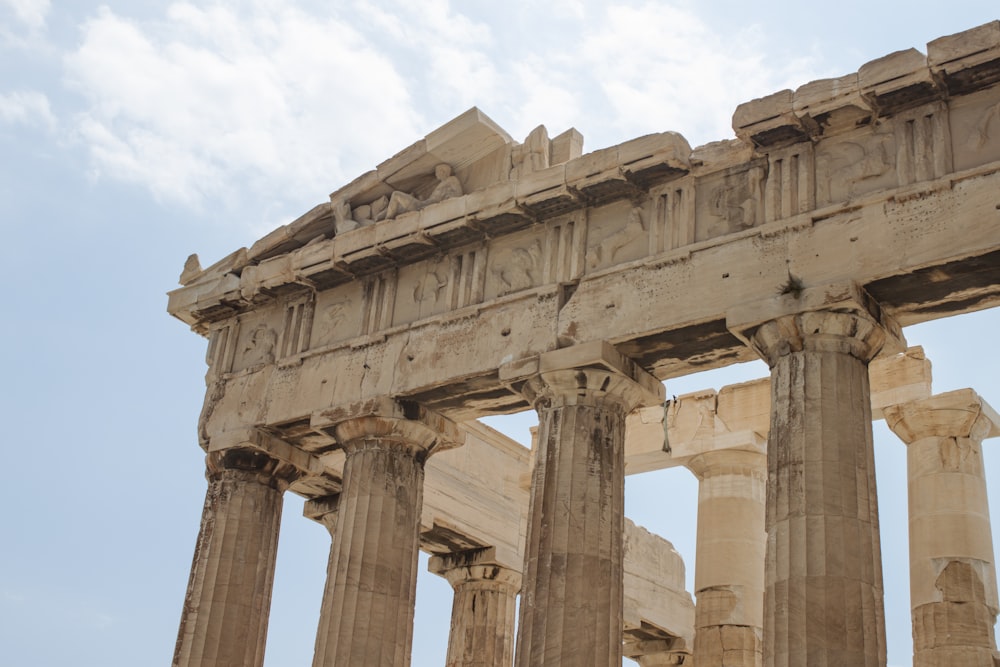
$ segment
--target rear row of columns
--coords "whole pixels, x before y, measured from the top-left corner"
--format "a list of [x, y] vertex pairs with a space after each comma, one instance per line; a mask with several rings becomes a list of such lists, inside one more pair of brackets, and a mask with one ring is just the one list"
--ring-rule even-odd
[[[867, 364], [888, 342], [900, 343], [898, 329], [854, 288], [842, 292], [808, 291], [754, 307], [775, 316], [759, 322], [734, 312], [729, 328], [752, 345], [771, 367], [771, 419], [767, 458], [762, 642], [754, 605], [732, 606], [734, 586], [747, 601], [759, 593], [761, 463], [757, 455], [704, 456], [690, 465], [701, 478], [699, 551], [729, 553], [732, 558], [699, 558], [696, 657], [699, 665], [756, 665], [823, 665], [886, 665], [881, 563]], [[539, 414], [538, 450], [533, 471], [516, 662], [517, 666], [617, 667], [621, 662], [625, 415], [639, 405], [663, 402], [663, 385], [604, 343], [562, 349], [501, 370], [501, 376], [530, 401]], [[461, 443], [456, 425], [416, 405], [379, 401], [327, 413], [328, 429], [346, 452], [342, 494], [325, 512], [333, 537], [313, 666], [410, 664], [424, 462], [432, 453]], [[890, 422], [911, 446], [911, 530], [916, 536], [956, 527], [953, 518], [913, 498], [918, 492], [955, 505], [967, 539], [910, 543], [918, 665], [991, 665], [996, 586], [978, 440], [988, 432], [981, 410], [968, 428], [923, 427], [921, 406], [892, 413]], [[175, 667], [262, 665], [282, 492], [296, 471], [258, 451], [237, 449], [209, 456], [209, 488], [174, 659]], [[431, 563], [456, 588], [455, 615], [471, 605], [487, 611], [471, 627], [454, 615], [448, 665], [501, 665], [510, 662], [508, 637], [519, 577], [491, 562], [488, 553], [470, 552]], [[967, 482], [947, 475], [973, 475], [976, 469], [981, 480], [974, 493], [950, 493]], [[935, 638], [944, 633], [973, 637], [956, 648]]]

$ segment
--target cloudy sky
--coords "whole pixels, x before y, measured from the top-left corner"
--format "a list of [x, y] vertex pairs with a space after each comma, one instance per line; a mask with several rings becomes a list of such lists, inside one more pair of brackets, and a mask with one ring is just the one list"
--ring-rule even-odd
[[[552, 136], [575, 126], [591, 151], [651, 132], [678, 130], [694, 145], [731, 137], [730, 116], [738, 103], [819, 78], [851, 73], [871, 59], [993, 20], [1000, 12], [983, 0], [881, 2], [783, 3], [772, 1], [591, 2], [584, 0], [482, 2], [347, 0], [336, 3], [278, 0], [200, 2], [0, 0], [0, 265], [7, 325], [2, 328], [6, 481], [0, 488], [0, 640], [6, 665], [132, 667], [170, 661], [204, 493], [203, 463], [194, 432], [204, 390], [204, 341], [166, 314], [164, 293], [174, 287], [188, 253], [198, 252], [205, 266], [313, 207], [342, 185], [475, 104], [518, 139], [543, 122]], [[266, 663], [272, 667], [309, 665], [328, 546], [326, 530], [303, 519], [299, 499], [287, 498]], [[876, 424], [891, 665], [910, 664], [905, 521], [905, 454], [902, 443]], [[907, 329], [909, 343], [923, 345], [934, 363], [936, 391], [972, 387], [1000, 407], [993, 334], [1000, 317], [984, 313]], [[695, 484], [687, 472], [640, 475], [628, 481], [628, 515], [675, 542], [692, 570]], [[450, 600], [448, 584], [425, 573], [420, 579], [414, 665], [443, 665]], [[763, 375], [764, 367], [754, 365], [670, 384], [673, 395]], [[1000, 512], [1000, 444], [988, 441], [985, 449], [992, 482], [995, 540]], [[523, 435], [527, 420], [504, 427]]]

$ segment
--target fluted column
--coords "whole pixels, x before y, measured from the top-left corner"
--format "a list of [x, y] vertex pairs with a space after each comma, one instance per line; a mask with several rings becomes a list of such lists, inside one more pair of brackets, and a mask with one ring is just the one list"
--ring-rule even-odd
[[[538, 450], [533, 471], [516, 662], [519, 667], [557, 667], [620, 666], [622, 653], [622, 582], [624, 486], [624, 417], [650, 394], [630, 376], [601, 368], [547, 370], [534, 376], [521, 388], [539, 414]], [[662, 390], [662, 385], [654, 382], [649, 388]], [[615, 357], [613, 348], [602, 353]]]
[[363, 666], [398, 667], [409, 665], [412, 640], [420, 513], [423, 495], [424, 461], [435, 450], [461, 442], [455, 425], [416, 406], [384, 402], [382, 414], [351, 417], [349, 408], [329, 427], [346, 453], [328, 581], [328, 594], [322, 606], [313, 664], [317, 667]]
[[996, 413], [970, 388], [938, 395], [926, 399], [884, 409], [887, 424], [907, 445], [911, 606], [912, 613], [915, 667], [994, 667], [995, 646], [994, 625], [998, 611], [996, 570], [981, 447], [983, 438], [998, 434]]
[[496, 564], [493, 548], [472, 551], [433, 557], [427, 566], [431, 572], [447, 578], [454, 591], [446, 667], [511, 667], [513, 656], [516, 598], [521, 586], [520, 572]]
[[[747, 340], [771, 367], [771, 417], [768, 441], [768, 478], [766, 504], [767, 553], [765, 560], [764, 663], [765, 667], [885, 666], [886, 658], [882, 575], [872, 433], [868, 362], [888, 343], [891, 349], [903, 348], [899, 328], [859, 286], [849, 284], [790, 292], [728, 315], [730, 329]], [[756, 324], [747, 324], [753, 313], [759, 318]]]
[[763, 606], [766, 535], [764, 528], [765, 508], [766, 455], [760, 451], [725, 449], [705, 452], [694, 457], [686, 464], [699, 478], [698, 517], [695, 576], [696, 608], [695, 619], [694, 664], [700, 667], [760, 667], [762, 659]]
[[329, 552], [326, 577], [320, 610], [320, 618], [314, 650], [314, 666], [317, 656], [325, 654], [328, 627], [331, 612], [330, 608], [333, 603], [334, 566], [336, 553], [335, 542], [337, 517], [340, 495], [334, 495], [309, 500], [304, 504], [303, 513], [305, 517], [321, 523], [330, 533], [331, 543]]
[[294, 471], [263, 453], [249, 449], [231, 449], [209, 454], [207, 458], [208, 488], [173, 660], [174, 667], [260, 667], [263, 663], [282, 503], [282, 493], [295, 475]]

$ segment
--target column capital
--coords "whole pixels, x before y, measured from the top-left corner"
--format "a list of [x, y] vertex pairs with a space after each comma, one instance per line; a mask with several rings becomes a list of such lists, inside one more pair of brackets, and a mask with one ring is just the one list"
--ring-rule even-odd
[[702, 452], [688, 459], [684, 464], [699, 480], [723, 474], [737, 474], [753, 476], [765, 480], [767, 475], [766, 452], [746, 449], [720, 449]]
[[520, 572], [501, 565], [498, 561], [493, 547], [440, 555], [431, 557], [428, 563], [428, 571], [447, 579], [453, 588], [466, 583], [479, 582], [507, 587], [516, 593], [520, 589], [522, 577]]
[[979, 441], [1000, 435], [1000, 416], [973, 389], [961, 389], [898, 405], [887, 406], [883, 410], [886, 422], [892, 431], [908, 445], [925, 438], [932, 437], [952, 438], [956, 437], [969, 438]]
[[466, 437], [456, 423], [416, 402], [386, 397], [378, 397], [331, 408], [311, 415], [311, 428], [325, 432], [333, 437], [345, 451], [377, 443], [382, 446], [401, 446], [414, 456], [423, 459], [436, 452], [460, 446]]
[[900, 326], [871, 296], [854, 282], [828, 286], [802, 288], [783, 292], [773, 297], [733, 309], [727, 315], [727, 326], [731, 332], [751, 347], [772, 367], [784, 356], [804, 350], [841, 352], [855, 357], [866, 363], [883, 351], [893, 353], [903, 351], [906, 347]]
[[627, 413], [639, 406], [662, 404], [666, 393], [661, 382], [605, 341], [594, 341], [552, 351], [504, 365], [500, 369], [500, 378], [526, 397], [536, 408], [542, 405], [568, 405], [614, 403], [621, 404]]
[[206, 456], [206, 477], [210, 480], [226, 478], [258, 483], [278, 490], [283, 491], [300, 476], [301, 471], [293, 465], [281, 461], [262, 451], [247, 447], [235, 447], [228, 449], [209, 452]]

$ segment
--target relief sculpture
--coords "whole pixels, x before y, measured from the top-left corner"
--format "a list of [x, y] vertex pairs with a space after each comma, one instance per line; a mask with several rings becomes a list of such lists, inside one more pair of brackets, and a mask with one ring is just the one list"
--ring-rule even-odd
[[523, 144], [513, 147], [511, 156], [512, 168], [510, 174], [510, 180], [516, 180], [529, 173], [547, 168], [550, 162], [550, 143], [545, 125], [540, 125], [527, 136]]
[[351, 311], [352, 301], [350, 298], [346, 297], [329, 305], [324, 311], [324, 321], [321, 323], [325, 331], [334, 332], [342, 326], [348, 318]]
[[428, 301], [432, 304], [437, 304], [441, 297], [442, 292], [449, 282], [447, 275], [442, 277], [440, 268], [429, 272], [415, 283], [412, 294], [413, 300], [416, 304], [421, 304]]
[[881, 185], [880, 180], [894, 168], [894, 150], [891, 137], [887, 135], [875, 135], [866, 143], [849, 141], [841, 142], [817, 158], [817, 177], [818, 198], [827, 203], [852, 198], [876, 189]]
[[493, 277], [499, 284], [498, 295], [503, 295], [529, 288], [535, 285], [539, 274], [542, 247], [540, 241], [536, 240], [526, 247], [518, 247], [501, 250], [491, 271]]
[[972, 151], [977, 151], [981, 150], [989, 144], [991, 140], [991, 128], [995, 125], [994, 121], [1000, 122], [1000, 102], [987, 108], [979, 118], [977, 122], [973, 125], [966, 141], [966, 148]]
[[259, 364], [272, 364], [275, 360], [275, 348], [277, 337], [275, 331], [264, 324], [259, 324], [250, 333], [246, 343], [242, 350], [243, 359], [241, 366], [246, 367], [252, 367]]
[[416, 211], [449, 198], [460, 196], [464, 194], [463, 188], [460, 181], [453, 173], [450, 165], [442, 163], [435, 166], [435, 176], [438, 182], [427, 198], [421, 199], [411, 194], [400, 191], [394, 191], [390, 197], [385, 211], [376, 216], [375, 220], [391, 219], [402, 213]]
[[641, 207], [632, 207], [628, 214], [626, 224], [606, 238], [599, 244], [589, 249], [587, 253], [587, 265], [590, 270], [605, 264], [613, 264], [619, 252], [636, 240], [645, 237], [646, 229]]
[[762, 222], [759, 210], [763, 201], [763, 190], [766, 172], [761, 166], [754, 166], [743, 171], [728, 174], [709, 191], [706, 198], [707, 208], [706, 212], [715, 222], [710, 222], [705, 234], [700, 235], [701, 238], [711, 238], [748, 229]]

